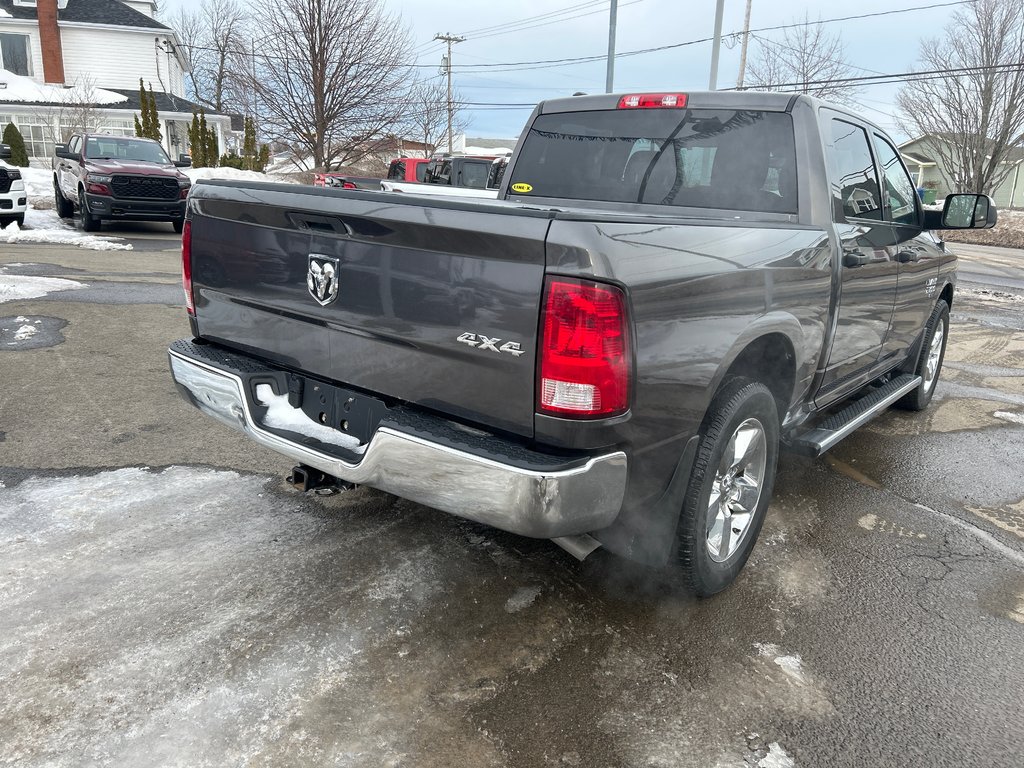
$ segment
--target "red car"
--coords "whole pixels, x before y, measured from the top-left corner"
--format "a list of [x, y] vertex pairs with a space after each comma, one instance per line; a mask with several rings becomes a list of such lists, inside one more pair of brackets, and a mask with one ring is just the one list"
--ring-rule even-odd
[[360, 177], [338, 172], [327, 172], [323, 173], [314, 173], [313, 186], [346, 189], [380, 189], [380, 179], [375, 177]]

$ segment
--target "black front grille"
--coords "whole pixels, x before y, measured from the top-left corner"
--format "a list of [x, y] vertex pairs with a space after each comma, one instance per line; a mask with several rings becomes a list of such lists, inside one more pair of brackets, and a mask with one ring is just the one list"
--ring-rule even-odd
[[5, 200], [0, 200], [0, 209], [12, 209], [14, 205], [12, 200], [8, 199], [3, 199]]
[[5, 193], [9, 192], [13, 181], [16, 178], [20, 178], [20, 172], [17, 172], [16, 177], [13, 173], [9, 173], [7, 169], [0, 168], [0, 193]]
[[113, 175], [111, 186], [114, 198], [120, 198], [174, 200], [179, 197], [179, 188], [177, 180], [172, 178]]

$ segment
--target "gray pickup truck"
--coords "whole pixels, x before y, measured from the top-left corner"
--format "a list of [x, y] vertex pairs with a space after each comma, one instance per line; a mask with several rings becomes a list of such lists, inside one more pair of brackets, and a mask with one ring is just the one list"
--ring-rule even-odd
[[498, 200], [430, 197], [236, 182], [203, 182], [192, 188], [183, 238], [184, 284], [193, 339], [175, 342], [169, 349], [172, 377], [189, 403], [297, 463], [290, 479], [303, 489], [363, 484], [523, 536], [550, 538], [581, 559], [599, 546], [650, 565], [678, 564], [698, 595], [714, 594], [733, 581], [750, 554], [769, 505], [780, 448], [818, 455], [892, 404], [920, 411], [931, 401], [942, 362], [957, 265], [932, 230], [994, 226], [996, 211], [985, 195], [950, 195], [941, 211], [924, 211], [894, 144], [879, 128], [847, 110], [800, 95], [761, 93], [588, 95], [544, 102], [535, 109], [508, 165]]

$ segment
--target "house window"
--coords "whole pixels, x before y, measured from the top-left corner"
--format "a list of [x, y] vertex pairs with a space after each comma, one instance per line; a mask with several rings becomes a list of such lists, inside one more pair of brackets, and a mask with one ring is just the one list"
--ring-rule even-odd
[[28, 35], [11, 33], [0, 33], [0, 55], [4, 69], [16, 75], [29, 76]]

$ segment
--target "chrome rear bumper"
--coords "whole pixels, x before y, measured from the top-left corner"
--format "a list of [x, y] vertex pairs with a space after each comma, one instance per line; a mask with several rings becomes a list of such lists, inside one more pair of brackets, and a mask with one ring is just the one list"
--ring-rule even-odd
[[538, 538], [554, 538], [596, 531], [611, 524], [619, 513], [625, 491], [627, 463], [625, 454], [619, 450], [592, 457], [568, 470], [542, 472], [524, 469], [433, 442], [386, 425], [377, 429], [358, 461], [353, 463], [270, 432], [253, 419], [240, 376], [170, 350], [169, 355], [172, 375], [186, 399], [203, 412], [244, 433], [262, 445], [294, 460], [351, 483], [366, 485], [450, 513], [520, 535]]

